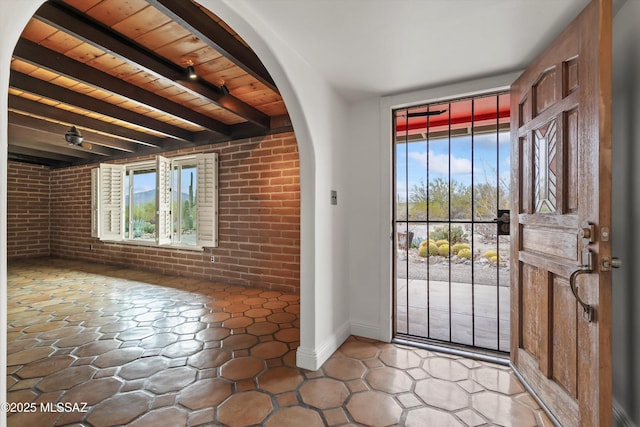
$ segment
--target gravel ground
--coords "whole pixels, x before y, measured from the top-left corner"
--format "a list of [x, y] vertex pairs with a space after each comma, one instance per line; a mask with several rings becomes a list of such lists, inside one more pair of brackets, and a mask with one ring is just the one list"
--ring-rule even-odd
[[460, 262], [455, 257], [448, 259], [441, 257], [434, 257], [424, 258], [418, 257], [413, 249], [409, 251], [408, 263], [403, 250], [398, 255], [396, 269], [398, 278], [407, 278], [407, 266], [408, 264], [411, 279], [451, 281], [456, 282], [468, 283], [472, 281], [472, 274], [474, 284], [495, 285], [498, 277], [500, 286], [508, 287], [510, 282], [510, 271], [507, 263], [503, 262], [498, 266], [485, 260], [477, 261], [472, 264], [470, 261]]

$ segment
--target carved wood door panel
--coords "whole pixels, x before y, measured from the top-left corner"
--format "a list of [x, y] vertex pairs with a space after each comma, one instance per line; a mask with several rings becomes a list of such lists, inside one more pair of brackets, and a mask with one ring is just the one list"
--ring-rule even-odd
[[[511, 87], [512, 179], [511, 357], [514, 367], [563, 426], [611, 426], [611, 275], [604, 263], [611, 258], [610, 228], [611, 214], [611, 0], [593, 0], [576, 19], [529, 67]], [[575, 280], [575, 293], [594, 313], [590, 320], [572, 290], [569, 279]], [[574, 271], [585, 268], [589, 261], [592, 272], [571, 276]]]

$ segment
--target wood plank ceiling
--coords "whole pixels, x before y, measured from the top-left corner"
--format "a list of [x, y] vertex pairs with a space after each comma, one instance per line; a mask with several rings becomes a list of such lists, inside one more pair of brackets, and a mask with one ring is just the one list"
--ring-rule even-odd
[[[253, 51], [220, 19], [190, 0], [53, 0], [44, 4], [28, 23], [13, 53], [9, 94], [9, 159], [60, 167], [161, 152], [191, 146], [239, 139], [292, 129], [285, 105], [272, 78]], [[63, 137], [71, 126], [76, 126], [85, 138], [81, 146], [68, 144]], [[187, 67], [194, 66], [198, 78], [189, 79]]]

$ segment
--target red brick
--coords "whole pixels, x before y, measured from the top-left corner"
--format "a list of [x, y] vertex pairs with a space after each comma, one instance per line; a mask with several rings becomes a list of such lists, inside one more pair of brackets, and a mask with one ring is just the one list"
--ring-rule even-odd
[[[169, 248], [154, 248], [114, 243], [106, 243], [90, 237], [90, 165], [51, 170], [45, 167], [10, 162], [8, 173], [8, 254], [10, 258], [50, 255], [146, 269], [166, 274], [203, 278], [223, 284], [256, 286], [289, 292], [299, 292], [300, 226], [299, 163], [295, 138], [291, 133], [248, 140], [203, 146], [166, 153], [167, 157], [191, 153], [214, 152], [219, 153], [219, 247], [201, 251], [188, 251]], [[154, 158], [149, 155], [138, 158], [116, 162], [140, 161]], [[210, 263], [210, 255], [216, 256], [216, 263]]]

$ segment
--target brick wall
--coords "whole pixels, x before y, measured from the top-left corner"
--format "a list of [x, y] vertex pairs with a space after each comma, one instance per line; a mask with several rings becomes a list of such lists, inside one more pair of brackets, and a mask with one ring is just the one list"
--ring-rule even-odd
[[[61, 257], [134, 267], [166, 274], [210, 279], [217, 282], [253, 286], [299, 293], [300, 228], [299, 161], [295, 136], [291, 133], [276, 135], [164, 153], [166, 157], [205, 152], [218, 152], [219, 159], [219, 248], [206, 248], [203, 252], [103, 242], [91, 237], [90, 217], [91, 169], [94, 165], [50, 170], [51, 189], [51, 255]], [[153, 157], [140, 157], [126, 161], [141, 161]], [[210, 262], [212, 254], [216, 259], [215, 263]]]
[[7, 255], [9, 259], [38, 256], [48, 256], [50, 252], [49, 238], [50, 230], [50, 208], [49, 204], [50, 196], [50, 169], [47, 167], [10, 161], [8, 165], [7, 185], [8, 189], [7, 200]]

